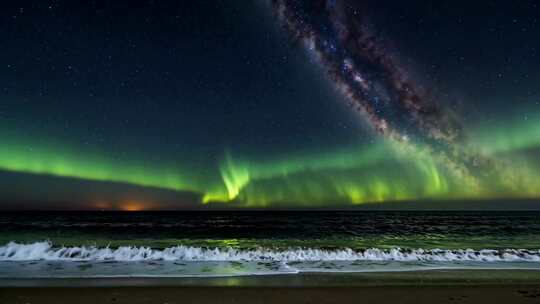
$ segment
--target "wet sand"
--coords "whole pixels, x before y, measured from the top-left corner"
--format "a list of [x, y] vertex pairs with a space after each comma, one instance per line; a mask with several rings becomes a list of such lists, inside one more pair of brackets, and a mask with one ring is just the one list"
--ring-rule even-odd
[[487, 286], [388, 286], [303, 288], [299, 287], [197, 287], [84, 287], [73, 288], [63, 287], [39, 288], [14, 288], [0, 289], [0, 303], [22, 304], [27, 303], [42, 303], [46, 304], [61, 303], [91, 304], [100, 303], [212, 303], [362, 303], [415, 303], [419, 304], [426, 303], [536, 303], [540, 303], [540, 285], [535, 286], [527, 285], [499, 285]]
[[81, 304], [92, 303], [278, 303], [291, 303], [419, 303], [540, 303], [540, 271], [510, 270], [483, 271], [434, 271], [399, 273], [327, 274], [311, 274], [259, 277], [199, 278], [121, 278], [99, 279], [62, 279], [0, 280], [0, 303], [18, 304], [27, 303], [42, 303], [46, 304], [59, 303]]

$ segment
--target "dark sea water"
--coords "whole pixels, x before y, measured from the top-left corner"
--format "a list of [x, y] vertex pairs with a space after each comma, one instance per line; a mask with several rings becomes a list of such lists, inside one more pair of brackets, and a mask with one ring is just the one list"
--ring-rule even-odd
[[198, 276], [260, 275], [282, 273], [320, 272], [408, 271], [447, 268], [471, 269], [482, 268], [540, 269], [540, 212], [451, 212], [303, 211], [185, 211], [177, 212], [6, 212], [0, 213], [0, 278], [17, 277]]

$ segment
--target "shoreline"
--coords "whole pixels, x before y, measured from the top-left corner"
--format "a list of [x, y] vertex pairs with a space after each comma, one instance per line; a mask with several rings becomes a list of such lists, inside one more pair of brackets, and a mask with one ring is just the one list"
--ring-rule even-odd
[[248, 304], [261, 303], [338, 303], [342, 304], [353, 303], [404, 304], [463, 303], [485, 304], [500, 303], [530, 304], [540, 301], [540, 270], [432, 270], [428, 271], [381, 273], [327, 274], [313, 273], [240, 277], [198, 278], [113, 278], [91, 279], [0, 279], [0, 303], [19, 304], [49, 304], [76, 303], [80, 304], [107, 303], [150, 304], [193, 303], [211, 304], [222, 303]]
[[540, 270], [524, 269], [436, 269], [434, 270], [386, 272], [366, 272], [346, 273], [330, 272], [326, 273], [316, 272], [307, 272], [291, 274], [254, 275], [232, 276], [198, 277], [112, 277], [90, 278], [0, 278], [0, 289], [5, 288], [95, 288], [118, 287], [243, 287], [247, 288], [270, 287], [274, 288], [349, 287], [419, 286], [498, 285], [540, 285]]

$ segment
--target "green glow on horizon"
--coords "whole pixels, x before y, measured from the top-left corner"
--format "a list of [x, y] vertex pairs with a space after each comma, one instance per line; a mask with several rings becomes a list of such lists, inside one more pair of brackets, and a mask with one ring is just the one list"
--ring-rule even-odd
[[152, 166], [130, 161], [109, 159], [103, 156], [97, 156], [93, 153], [82, 153], [51, 147], [40, 147], [29, 149], [23, 144], [5, 144], [0, 147], [0, 169], [15, 172], [84, 179], [97, 181], [125, 183], [148, 187], [154, 187], [173, 190], [196, 190], [197, 186], [177, 170], [165, 166], [161, 167], [153, 165]]
[[[284, 203], [322, 204], [326, 202], [343, 201], [355, 204], [367, 202], [382, 202], [388, 200], [401, 200], [439, 196], [448, 193], [448, 182], [430, 157], [424, 157], [415, 161], [395, 157], [391, 145], [387, 143], [380, 143], [365, 147], [360, 147], [324, 154], [310, 155], [270, 161], [235, 160], [228, 152], [219, 169], [227, 190], [223, 192], [216, 191], [205, 193], [204, 202], [238, 200], [255, 207], [266, 206], [279, 202]], [[395, 175], [396, 167], [402, 171]], [[410, 176], [404, 176], [402, 172], [407, 172]]]
[[487, 176], [485, 189], [477, 189], [466, 180], [456, 175], [429, 154], [415, 149], [409, 149], [401, 144], [381, 141], [368, 145], [350, 147], [325, 151], [314, 151], [267, 159], [254, 158], [229, 151], [225, 152], [221, 161], [216, 164], [208, 164], [203, 168], [191, 168], [185, 159], [186, 164], [161, 162], [157, 164], [146, 162], [131, 155], [132, 159], [116, 159], [109, 154], [70, 148], [66, 145], [49, 143], [45, 146], [34, 146], [33, 150], [28, 148], [33, 141], [25, 142], [13, 140], [6, 136], [0, 150], [0, 170], [32, 174], [57, 176], [107, 182], [115, 182], [178, 191], [189, 191], [200, 195], [202, 203], [229, 203], [239, 207], [300, 206], [322, 206], [326, 204], [360, 204], [368, 202], [377, 202], [428, 199], [487, 198], [496, 197], [535, 198], [540, 197], [540, 160], [522, 153], [524, 150], [540, 148], [540, 122], [532, 119], [519, 124], [513, 124], [507, 128], [494, 130], [484, 129], [472, 134], [471, 144], [487, 155], [506, 161], [511, 166], [501, 167], [502, 179], [497, 176]]

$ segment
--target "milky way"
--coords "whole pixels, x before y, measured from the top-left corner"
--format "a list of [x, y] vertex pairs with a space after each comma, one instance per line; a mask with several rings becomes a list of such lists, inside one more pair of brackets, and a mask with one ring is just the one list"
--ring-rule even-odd
[[338, 86], [347, 96], [351, 106], [365, 114], [380, 133], [389, 136], [403, 139], [412, 136], [442, 142], [453, 142], [462, 136], [460, 126], [449, 114], [424, 95], [420, 91], [409, 79], [392, 57], [382, 42], [370, 33], [358, 11], [345, 6], [342, 2], [330, 1], [290, 1], [276, 0], [274, 4], [280, 17], [296, 39], [301, 40], [310, 50], [314, 52]]
[[462, 145], [465, 135], [461, 125], [453, 113], [424, 92], [406, 72], [393, 55], [393, 50], [380, 38], [371, 33], [366, 18], [358, 7], [349, 5], [346, 1], [300, 1], [276, 0], [272, 4], [279, 18], [296, 41], [304, 44], [326, 71], [338, 89], [342, 92], [352, 109], [364, 116], [372, 127], [382, 136], [401, 143], [403, 149], [418, 149], [437, 156], [457, 177], [468, 180], [471, 187], [479, 187], [481, 176], [486, 174], [486, 170], [495, 170], [492, 160], [466, 148]]

